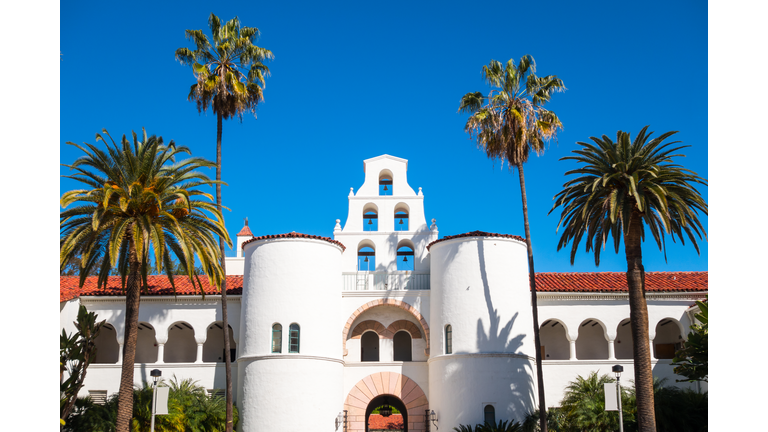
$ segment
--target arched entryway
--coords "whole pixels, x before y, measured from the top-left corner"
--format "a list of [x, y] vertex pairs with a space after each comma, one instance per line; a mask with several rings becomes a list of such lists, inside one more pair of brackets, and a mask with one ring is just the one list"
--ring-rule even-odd
[[408, 419], [407, 410], [401, 399], [392, 395], [380, 395], [371, 400], [366, 411], [365, 423], [366, 427], [365, 432], [399, 431], [408, 432]]
[[411, 431], [425, 431], [425, 412], [429, 407], [427, 397], [418, 384], [406, 376], [393, 372], [380, 372], [368, 376], [358, 382], [350, 391], [345, 401], [344, 408], [347, 412], [347, 432], [369, 432], [368, 425], [371, 412], [385, 402], [401, 411], [404, 418], [404, 430]]

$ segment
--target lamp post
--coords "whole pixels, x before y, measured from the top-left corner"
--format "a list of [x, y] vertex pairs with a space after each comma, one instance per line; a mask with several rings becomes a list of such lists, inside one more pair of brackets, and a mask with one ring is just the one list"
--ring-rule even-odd
[[153, 369], [150, 374], [153, 379], [154, 383], [152, 401], [151, 423], [151, 427], [150, 432], [154, 432], [155, 417], [156, 407], [156, 392], [158, 379], [160, 378], [162, 373], [159, 369]]
[[621, 402], [621, 395], [620, 376], [623, 371], [623, 366], [619, 365], [614, 365], [612, 368], [612, 372], [615, 374], [617, 382], [617, 396], [618, 404], [619, 422], [620, 432], [623, 432], [623, 416]]

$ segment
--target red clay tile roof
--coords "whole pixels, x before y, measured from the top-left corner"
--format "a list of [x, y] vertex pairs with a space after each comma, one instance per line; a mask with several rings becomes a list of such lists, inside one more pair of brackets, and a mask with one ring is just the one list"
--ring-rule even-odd
[[372, 414], [369, 416], [368, 429], [371, 430], [403, 430], [403, 419], [401, 414], [392, 414], [388, 417], [384, 417], [378, 414]]
[[253, 238], [253, 235], [251, 231], [247, 225], [245, 225], [237, 234], [237, 236], [252, 236]]
[[[60, 296], [61, 302], [80, 296], [123, 296], [120, 276], [110, 276], [107, 283], [107, 287], [103, 289], [97, 289], [97, 276], [88, 277], [82, 289], [78, 289], [79, 281], [79, 276], [60, 276]], [[174, 291], [166, 275], [162, 275], [148, 276], [149, 293], [144, 295], [158, 296], [167, 295], [174, 295]], [[193, 286], [189, 278], [185, 276], [174, 276], [174, 283], [176, 287], [175, 295], [200, 295], [197, 283]], [[227, 295], [242, 295], [243, 276], [227, 276]], [[219, 294], [215, 286], [209, 285], [207, 277], [203, 275], [200, 279], [204, 293], [209, 296]]]
[[[594, 273], [536, 273], [536, 287], [538, 292], [624, 292], [628, 291], [625, 272], [596, 272]], [[708, 292], [708, 272], [645, 272], [646, 292]]]
[[470, 237], [494, 237], [509, 238], [525, 242], [525, 240], [523, 237], [515, 235], [506, 234], [492, 233], [481, 231], [476, 231], [455, 235], [445, 237], [432, 242], [427, 246], [427, 250], [429, 250], [431, 246], [435, 244], [443, 241], [457, 238]]
[[[60, 303], [71, 300], [80, 296], [80, 289], [78, 285], [79, 281], [79, 276], [60, 276]], [[70, 282], [73, 279], [74, 283]]]
[[292, 232], [290, 233], [274, 235], [270, 235], [255, 237], [243, 243], [243, 247], [248, 244], [256, 241], [268, 239], [287, 238], [295, 238], [314, 239], [326, 241], [333, 244], [341, 246], [343, 252], [346, 248], [341, 242], [325, 237], [318, 236]]
[[[628, 292], [625, 272], [616, 272], [572, 273], [536, 273], [537, 292]], [[708, 292], [708, 272], [646, 272], [646, 291], [651, 292]], [[110, 276], [106, 289], [97, 290], [96, 285], [97, 277], [88, 277], [82, 289], [78, 288], [79, 276], [60, 276], [60, 303], [82, 296], [122, 296], [120, 276]], [[148, 276], [149, 295], [174, 295], [167, 276]], [[199, 295], [187, 277], [179, 276], [174, 278], [177, 295]], [[242, 295], [243, 276], [227, 276], [227, 293], [231, 295]], [[201, 275], [200, 279], [206, 295], [218, 294], [215, 288], [209, 285], [206, 277]]]

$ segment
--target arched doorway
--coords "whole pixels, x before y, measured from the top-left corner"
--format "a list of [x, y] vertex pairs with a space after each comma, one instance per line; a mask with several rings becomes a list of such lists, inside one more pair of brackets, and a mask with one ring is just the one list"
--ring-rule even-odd
[[407, 410], [401, 399], [392, 395], [380, 395], [371, 400], [366, 410], [365, 423], [366, 427], [365, 432], [402, 431], [407, 432], [408, 419]]
[[403, 426], [412, 432], [425, 431], [425, 412], [430, 408], [426, 395], [415, 381], [404, 375], [394, 372], [379, 372], [370, 375], [359, 381], [349, 392], [345, 401], [344, 408], [347, 412], [347, 432], [373, 432], [368, 426], [371, 413], [385, 402], [396, 408], [401, 403], [401, 408], [397, 408], [407, 420]]

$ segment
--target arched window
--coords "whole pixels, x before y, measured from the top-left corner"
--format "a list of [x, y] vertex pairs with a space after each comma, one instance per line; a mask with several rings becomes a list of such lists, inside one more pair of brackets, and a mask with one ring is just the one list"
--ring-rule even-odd
[[282, 327], [279, 323], [272, 325], [272, 353], [281, 353], [282, 343]]
[[397, 271], [410, 271], [414, 270], [414, 253], [412, 248], [408, 246], [400, 246], [397, 251]]
[[361, 340], [361, 361], [365, 362], [372, 361], [379, 361], [379, 338], [378, 334], [373, 331], [367, 331], [362, 335]]
[[116, 331], [111, 324], [106, 323], [101, 329], [95, 341], [96, 349], [96, 356], [93, 363], [118, 363], [119, 344], [118, 346]]
[[412, 339], [410, 334], [406, 331], [400, 331], [395, 334], [393, 341], [393, 350], [394, 348], [393, 359], [395, 361], [412, 361]]
[[392, 173], [388, 170], [383, 170], [379, 175], [379, 196], [391, 196], [393, 193], [393, 186]]
[[289, 353], [299, 353], [300, 345], [300, 328], [298, 324], [294, 323], [289, 326], [290, 333], [289, 336]]
[[377, 213], [373, 210], [364, 211], [363, 218], [363, 231], [378, 231], [378, 217]]
[[491, 405], [489, 404], [484, 407], [484, 419], [485, 423], [494, 424], [495, 424], [495, 408]]
[[194, 336], [195, 332], [192, 326], [185, 322], [177, 322], [170, 326], [168, 330], [168, 339], [165, 345], [163, 361], [167, 363], [190, 363], [195, 362], [197, 354], [197, 344]]
[[358, 252], [358, 271], [371, 271], [375, 270], [376, 266], [375, 261], [375, 252], [373, 248], [369, 246], [365, 246], [360, 248]]
[[409, 231], [409, 207], [404, 203], [398, 203], [395, 207], [394, 213], [395, 231]]
[[450, 324], [445, 326], [445, 354], [452, 354], [452, 327]]

